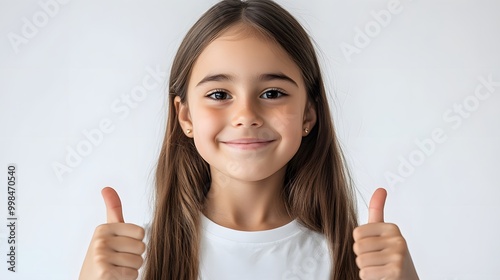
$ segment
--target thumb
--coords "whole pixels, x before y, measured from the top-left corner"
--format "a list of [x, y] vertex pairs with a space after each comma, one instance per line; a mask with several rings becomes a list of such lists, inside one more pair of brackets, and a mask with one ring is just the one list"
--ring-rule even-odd
[[122, 205], [119, 197], [117, 193], [113, 188], [109, 187], [106, 187], [102, 189], [101, 193], [103, 197], [106, 206], [107, 218], [107, 223], [124, 223], [124, 221], [122, 211]]
[[383, 188], [378, 188], [373, 194], [371, 200], [370, 199], [369, 212], [368, 223], [379, 223], [384, 222], [384, 208], [385, 202], [387, 195], [387, 191]]

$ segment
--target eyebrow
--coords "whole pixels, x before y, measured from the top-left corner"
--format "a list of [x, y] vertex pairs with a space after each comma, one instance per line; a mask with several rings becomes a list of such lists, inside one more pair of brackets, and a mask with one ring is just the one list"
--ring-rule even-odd
[[[297, 87], [298, 87], [298, 85], [293, 79], [282, 73], [267, 73], [259, 75], [258, 80], [261, 81], [269, 81], [278, 80], [285, 81], [291, 83]], [[234, 76], [228, 75], [230, 74], [216, 74], [212, 75], [208, 75], [201, 80], [196, 86], [197, 87], [208, 82], [217, 81], [233, 81], [235, 80]]]

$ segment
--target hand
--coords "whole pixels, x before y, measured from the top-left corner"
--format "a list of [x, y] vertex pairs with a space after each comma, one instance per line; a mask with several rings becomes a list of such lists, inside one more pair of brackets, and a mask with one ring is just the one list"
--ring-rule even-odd
[[107, 223], [100, 225], [96, 228], [90, 244], [80, 273], [79, 280], [108, 280], [137, 279], [139, 269], [143, 263], [142, 253], [145, 251], [145, 245], [142, 241], [145, 234], [144, 229], [134, 224], [124, 223], [120, 198], [113, 188], [105, 187], [101, 192], [105, 202], [107, 214]]
[[357, 227], [353, 230], [354, 244], [353, 249], [357, 256], [356, 263], [360, 270], [360, 278], [363, 280], [380, 279], [389, 280], [397, 280], [402, 279], [406, 280], [419, 279], [413, 264], [406, 242], [396, 224], [384, 223], [384, 206], [387, 194], [386, 189], [380, 188], [374, 192], [370, 202], [368, 224]]

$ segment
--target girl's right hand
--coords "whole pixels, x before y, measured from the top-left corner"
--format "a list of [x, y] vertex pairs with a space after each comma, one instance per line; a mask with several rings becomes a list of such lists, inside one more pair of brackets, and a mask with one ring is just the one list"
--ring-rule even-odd
[[144, 252], [146, 247], [143, 240], [145, 233], [143, 228], [134, 224], [124, 223], [120, 198], [113, 188], [105, 187], [101, 192], [105, 202], [107, 214], [107, 223], [100, 225], [96, 228], [90, 244], [80, 273], [79, 280], [108, 280], [137, 279], [139, 269], [143, 263], [142, 253]]

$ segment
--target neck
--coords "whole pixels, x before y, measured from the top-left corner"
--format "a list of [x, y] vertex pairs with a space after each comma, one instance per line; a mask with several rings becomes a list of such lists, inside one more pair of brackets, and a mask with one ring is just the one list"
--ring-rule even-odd
[[203, 212], [209, 219], [222, 226], [237, 230], [249, 231], [266, 230], [276, 228], [288, 223], [293, 219], [287, 213], [284, 202], [280, 195], [284, 182], [286, 166], [271, 176], [262, 180], [256, 181], [242, 181], [234, 178], [230, 178], [211, 167], [211, 186], [208, 194]]

